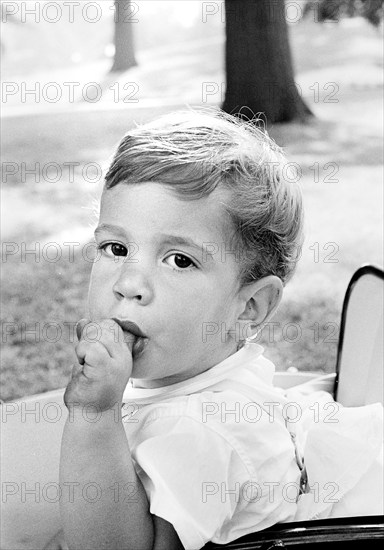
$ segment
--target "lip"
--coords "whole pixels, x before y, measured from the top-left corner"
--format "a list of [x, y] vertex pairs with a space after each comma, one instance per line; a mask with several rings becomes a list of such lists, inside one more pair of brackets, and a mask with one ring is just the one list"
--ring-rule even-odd
[[113, 318], [114, 321], [121, 327], [123, 331], [134, 335], [135, 339], [131, 349], [133, 357], [137, 359], [143, 352], [146, 347], [148, 342], [148, 338], [134, 322], [128, 320], [124, 320]]
[[121, 327], [123, 331], [129, 332], [134, 335], [138, 337], [144, 338], [148, 338], [147, 337], [141, 330], [136, 323], [133, 322], [128, 320], [123, 320], [115, 318], [112, 319]]

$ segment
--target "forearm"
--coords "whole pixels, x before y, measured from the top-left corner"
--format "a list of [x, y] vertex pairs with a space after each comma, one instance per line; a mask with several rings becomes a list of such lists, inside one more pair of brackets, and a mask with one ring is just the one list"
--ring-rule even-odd
[[67, 420], [63, 434], [60, 467], [60, 483], [63, 488], [68, 484], [74, 488], [72, 498], [61, 498], [61, 513], [64, 531], [69, 547], [77, 550], [94, 548], [111, 550], [148, 549], [153, 548], [154, 534], [153, 523], [146, 494], [134, 468], [127, 439], [121, 419], [115, 419], [116, 411], [105, 411], [97, 422], [90, 422], [81, 414], [76, 413]]

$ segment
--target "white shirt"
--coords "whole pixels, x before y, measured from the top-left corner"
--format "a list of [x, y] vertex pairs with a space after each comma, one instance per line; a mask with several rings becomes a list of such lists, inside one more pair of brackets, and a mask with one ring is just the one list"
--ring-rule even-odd
[[[249, 343], [236, 353], [209, 370], [183, 382], [155, 389], [127, 388], [124, 394], [124, 423], [134, 463], [149, 500], [151, 513], [163, 518], [172, 524], [186, 550], [198, 550], [209, 541], [221, 544], [228, 543], [244, 535], [261, 530], [280, 522], [352, 515], [378, 515], [383, 513], [383, 458], [383, 408], [381, 404], [346, 408], [334, 402], [332, 396], [325, 392], [308, 393], [308, 384], [285, 391], [273, 387], [274, 364], [262, 356], [263, 348], [256, 343]], [[304, 494], [300, 494], [301, 473], [299, 465], [303, 453], [309, 480]], [[296, 444], [292, 442], [291, 433], [295, 434]]]
[[165, 387], [150, 389], [127, 387], [124, 396], [124, 424], [136, 470], [143, 484], [150, 503], [150, 512], [165, 519], [173, 525], [186, 550], [199, 549], [209, 541], [224, 544], [252, 532], [263, 529], [276, 523], [293, 520], [297, 509], [300, 472], [295, 456], [295, 448], [281, 411], [285, 401], [281, 392], [272, 387], [274, 365], [262, 356], [263, 348], [251, 342], [221, 363], [191, 379]]

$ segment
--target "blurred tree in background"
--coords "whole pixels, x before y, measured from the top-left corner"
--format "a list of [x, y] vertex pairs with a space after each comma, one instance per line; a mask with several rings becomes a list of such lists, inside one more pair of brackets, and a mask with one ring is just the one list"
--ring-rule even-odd
[[361, 16], [368, 20], [374, 26], [379, 26], [383, 16], [383, 8], [384, 0], [307, 0], [304, 9], [304, 16], [308, 15], [312, 10], [316, 12], [318, 21], [324, 21], [328, 20], [337, 21], [344, 17], [348, 17]]
[[246, 107], [252, 114], [263, 113], [269, 122], [288, 122], [296, 120], [303, 121], [313, 115], [300, 96], [294, 81], [294, 75], [286, 21], [284, 0], [273, 1], [265, 0], [225, 0], [226, 16], [226, 48], [225, 52], [226, 72], [226, 94], [222, 109], [230, 114], [238, 114], [241, 110], [248, 118], [251, 113], [243, 111]]
[[[228, 113], [248, 116], [263, 113], [269, 123], [299, 121], [304, 122], [311, 117], [312, 113], [301, 97], [295, 83], [288, 33], [284, 0], [225, 0], [226, 22], [226, 48], [225, 52], [226, 72], [226, 94], [222, 109]], [[362, 16], [375, 26], [379, 26], [383, 16], [383, 0], [308, 0], [304, 5], [303, 16], [307, 16], [311, 13], [315, 15], [315, 21], [338, 20], [343, 17]]]
[[118, 72], [127, 70], [137, 65], [136, 58], [135, 60], [133, 33], [134, 13], [133, 6], [130, 0], [115, 0], [114, 5], [115, 9], [114, 20], [115, 29], [114, 30], [114, 40], [115, 48], [114, 61], [110, 72]]

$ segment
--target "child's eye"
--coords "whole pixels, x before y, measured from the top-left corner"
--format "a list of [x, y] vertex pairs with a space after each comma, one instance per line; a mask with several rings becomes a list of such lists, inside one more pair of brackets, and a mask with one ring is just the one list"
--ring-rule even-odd
[[127, 256], [128, 251], [126, 247], [123, 245], [119, 243], [106, 243], [99, 246], [99, 249], [103, 250], [108, 256], [112, 256], [114, 257], [119, 256], [123, 256], [121, 257]]
[[185, 270], [198, 267], [196, 265], [191, 259], [184, 255], [179, 253], [174, 253], [166, 258], [166, 260], [170, 260], [171, 261], [170, 265], [174, 268], [175, 271]]

